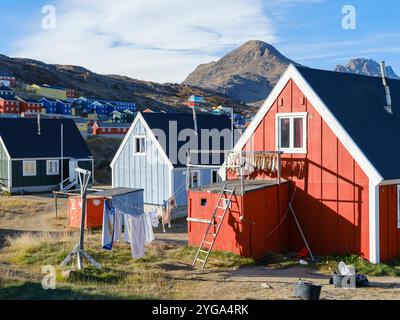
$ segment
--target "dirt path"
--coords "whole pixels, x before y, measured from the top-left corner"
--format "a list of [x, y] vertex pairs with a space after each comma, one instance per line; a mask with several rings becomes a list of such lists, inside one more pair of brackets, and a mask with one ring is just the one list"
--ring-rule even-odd
[[[293, 287], [299, 279], [312, 281], [323, 286], [320, 299], [400, 299], [400, 278], [392, 277], [369, 277], [371, 287], [354, 290], [335, 289], [332, 285], [328, 285], [329, 275], [319, 272], [312, 268], [301, 266], [285, 269], [272, 268], [267, 266], [248, 266], [235, 269], [223, 269], [210, 267], [203, 271], [194, 269], [188, 264], [181, 261], [169, 259], [158, 264], [157, 268], [161, 268], [171, 282], [170, 291], [172, 297], [182, 299], [292, 299]], [[0, 245], [7, 235], [15, 235], [27, 232], [67, 232], [66, 199], [59, 199], [59, 218], [54, 217], [54, 201], [52, 196], [27, 196], [0, 198]], [[184, 219], [174, 222], [171, 229], [167, 229], [165, 234], [159, 227], [156, 231], [156, 239], [161, 242], [171, 243], [175, 246], [182, 247], [187, 245], [187, 225]], [[0, 264], [0, 275], [10, 279], [17, 278], [25, 278], [30, 281], [35, 277], [28, 273], [22, 268], [8, 264]], [[20, 206], [16, 206], [17, 202], [25, 203]]]

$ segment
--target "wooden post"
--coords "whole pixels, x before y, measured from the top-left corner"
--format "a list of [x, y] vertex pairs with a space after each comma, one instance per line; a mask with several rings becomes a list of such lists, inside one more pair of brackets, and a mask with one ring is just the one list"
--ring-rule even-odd
[[55, 208], [55, 217], [58, 218], [58, 207], [57, 194], [58, 193], [54, 192]]

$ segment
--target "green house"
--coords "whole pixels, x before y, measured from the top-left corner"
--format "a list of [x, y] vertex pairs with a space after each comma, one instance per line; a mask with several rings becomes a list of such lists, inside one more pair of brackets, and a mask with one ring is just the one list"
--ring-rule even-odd
[[78, 179], [75, 169], [79, 167], [93, 172], [93, 158], [83, 138], [72, 119], [23, 119], [0, 119], [0, 190], [12, 193], [29, 193], [46, 192], [56, 190], [68, 190], [78, 186]]

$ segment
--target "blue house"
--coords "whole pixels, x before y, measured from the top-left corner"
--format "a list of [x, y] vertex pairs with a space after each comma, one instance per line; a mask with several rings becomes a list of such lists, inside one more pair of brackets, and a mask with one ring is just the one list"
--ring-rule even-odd
[[14, 91], [9, 87], [4, 86], [0, 86], [0, 97], [6, 98], [10, 98], [15, 96]]
[[48, 98], [43, 98], [38, 101], [43, 104], [43, 106], [46, 110], [46, 114], [57, 114], [57, 100], [55, 100]]
[[86, 104], [90, 105], [96, 102], [101, 104], [103, 105], [107, 105], [109, 114], [110, 114], [114, 111], [118, 111], [123, 112], [121, 111], [128, 110], [134, 112], [136, 111], [136, 103], [132, 102], [125, 101], [109, 100], [105, 99], [89, 98], [81, 97], [80, 100], [85, 102]]
[[[226, 115], [216, 116], [208, 114], [197, 114], [197, 135], [195, 131], [195, 123], [192, 114], [152, 113], [138, 113], [132, 125], [111, 164], [112, 172], [112, 183], [113, 187], [139, 188], [144, 190], [144, 201], [147, 206], [161, 207], [174, 195], [178, 206], [183, 207], [187, 205], [187, 190], [189, 186], [194, 187], [214, 183], [219, 181], [218, 171], [219, 167], [224, 161], [224, 154], [219, 154], [210, 161], [211, 156], [193, 158], [193, 163], [200, 164], [215, 165], [215, 168], [191, 168], [191, 176], [187, 179], [186, 150], [231, 150], [231, 120]], [[213, 139], [218, 138], [221, 134], [224, 139], [217, 139], [215, 144]], [[211, 132], [208, 136], [204, 131]]]
[[67, 101], [60, 100], [56, 100], [56, 110], [57, 114], [64, 115], [72, 115], [72, 103], [71, 103]]
[[96, 113], [99, 115], [109, 115], [108, 108], [107, 104], [101, 103], [103, 102], [95, 101], [92, 104], [91, 102], [89, 109], [93, 110], [92, 113]]

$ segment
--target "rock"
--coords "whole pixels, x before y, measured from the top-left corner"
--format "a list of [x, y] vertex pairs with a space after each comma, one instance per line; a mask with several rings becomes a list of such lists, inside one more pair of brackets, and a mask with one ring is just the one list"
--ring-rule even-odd
[[290, 63], [297, 64], [285, 57], [275, 48], [271, 45], [261, 41], [257, 41], [253, 40], [246, 43], [237, 49], [221, 58], [219, 61], [201, 65], [192, 73], [187, 78], [183, 83], [202, 88], [211, 89], [226, 95], [238, 101], [242, 101], [246, 103], [256, 103], [265, 100], [268, 95]]

